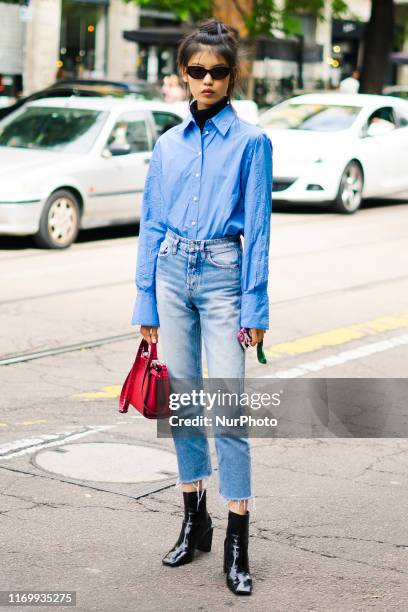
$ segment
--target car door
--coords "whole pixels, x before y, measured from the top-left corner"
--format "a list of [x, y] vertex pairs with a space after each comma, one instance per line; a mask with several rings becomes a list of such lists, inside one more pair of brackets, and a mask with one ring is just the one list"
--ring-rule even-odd
[[395, 131], [393, 139], [393, 148], [395, 153], [394, 157], [395, 165], [395, 183], [393, 193], [397, 193], [401, 191], [407, 192], [408, 188], [408, 109], [404, 107], [395, 105], [394, 110], [397, 128]]
[[153, 118], [156, 128], [157, 136], [159, 136], [169, 129], [182, 122], [182, 118], [175, 114], [170, 112], [162, 111], [152, 111]]
[[140, 217], [143, 191], [155, 136], [151, 119], [144, 113], [136, 111], [125, 111], [118, 116], [106, 141], [99, 166], [97, 188], [89, 197], [90, 217], [103, 221], [124, 221]]
[[[394, 188], [398, 175], [397, 164], [397, 153], [395, 149], [396, 142], [397, 124], [395, 113], [392, 106], [386, 106], [378, 108], [370, 114], [361, 131], [360, 147], [360, 155], [363, 160], [365, 174], [366, 196], [376, 196], [385, 195], [391, 192]], [[370, 135], [369, 127], [374, 124], [387, 126], [386, 131], [374, 135]]]

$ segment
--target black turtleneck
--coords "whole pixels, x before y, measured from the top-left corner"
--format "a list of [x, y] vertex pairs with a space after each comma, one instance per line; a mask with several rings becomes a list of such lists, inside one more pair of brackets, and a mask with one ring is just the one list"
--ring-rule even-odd
[[228, 104], [230, 103], [229, 96], [225, 96], [215, 103], [206, 108], [199, 110], [197, 108], [197, 100], [194, 100], [190, 105], [190, 110], [197, 124], [202, 132], [206, 120], [214, 116]]

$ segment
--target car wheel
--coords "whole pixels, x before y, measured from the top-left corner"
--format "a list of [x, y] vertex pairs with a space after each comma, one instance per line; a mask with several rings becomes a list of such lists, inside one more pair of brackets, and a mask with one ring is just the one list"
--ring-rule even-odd
[[340, 182], [338, 193], [334, 202], [333, 205], [334, 210], [343, 214], [351, 214], [357, 211], [360, 207], [362, 201], [362, 197], [364, 181], [362, 168], [359, 163], [355, 161], [351, 161], [347, 165], [343, 172]]
[[76, 197], [69, 191], [61, 189], [56, 191], [50, 196], [45, 205], [40, 220], [39, 231], [33, 237], [36, 244], [42, 248], [59, 249], [63, 249], [69, 247], [75, 240], [78, 234], [79, 228], [79, 206]]

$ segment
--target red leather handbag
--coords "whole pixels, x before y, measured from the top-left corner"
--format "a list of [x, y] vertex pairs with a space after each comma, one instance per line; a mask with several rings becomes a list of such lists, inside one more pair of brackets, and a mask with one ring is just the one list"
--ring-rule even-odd
[[169, 404], [170, 389], [167, 366], [157, 358], [157, 344], [152, 342], [149, 349], [149, 343], [143, 338], [141, 341], [134, 363], [123, 385], [119, 401], [119, 413], [127, 413], [129, 404], [133, 405], [145, 418], [154, 419], [166, 418], [171, 415]]

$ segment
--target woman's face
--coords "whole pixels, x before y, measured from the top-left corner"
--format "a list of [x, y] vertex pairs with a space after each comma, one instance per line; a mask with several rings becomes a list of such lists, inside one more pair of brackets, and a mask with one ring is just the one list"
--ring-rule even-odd
[[[217, 102], [227, 94], [228, 87], [230, 79], [230, 75], [221, 80], [216, 80], [211, 77], [210, 73], [207, 72], [203, 79], [195, 79], [189, 76], [184, 68], [182, 75], [183, 81], [188, 83], [192, 95], [197, 101], [197, 108], [201, 110]], [[203, 51], [195, 53], [189, 58], [188, 66], [193, 65], [200, 66], [209, 69], [220, 66], [228, 66], [223, 56], [213, 53], [209, 48], [203, 48]], [[208, 89], [208, 94], [204, 91]]]

